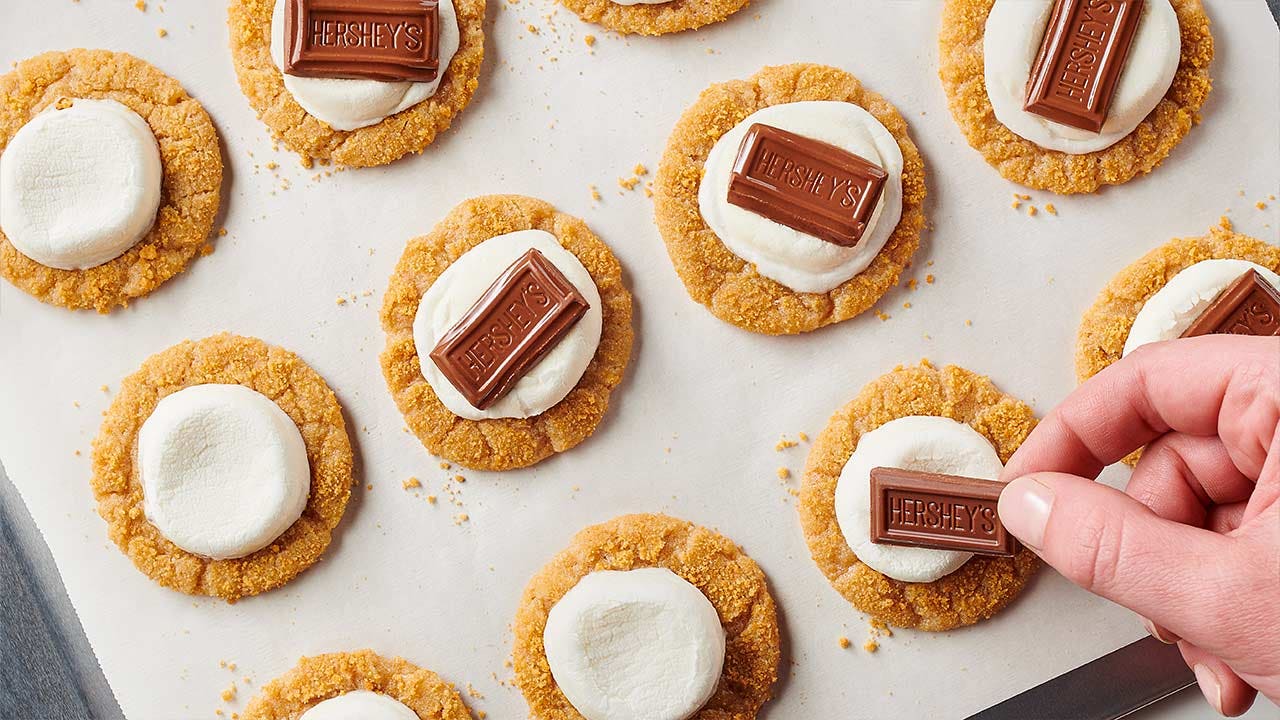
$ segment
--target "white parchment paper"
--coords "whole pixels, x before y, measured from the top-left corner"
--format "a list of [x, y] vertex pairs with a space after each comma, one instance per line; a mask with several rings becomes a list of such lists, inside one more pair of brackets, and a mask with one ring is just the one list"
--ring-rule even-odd
[[[106, 317], [45, 306], [0, 281], [0, 457], [47, 539], [94, 649], [126, 715], [132, 719], [215, 718], [215, 708], [230, 714], [301, 655], [367, 647], [400, 654], [481, 695], [467, 700], [492, 718], [517, 718], [527, 713], [509, 678], [509, 628], [525, 580], [585, 525], [626, 512], [663, 511], [720, 529], [750, 552], [769, 576], [783, 619], [785, 662], [768, 718], [962, 717], [1135, 639], [1143, 633], [1130, 613], [1078, 590], [1046, 570], [1011, 608], [979, 627], [940, 634], [900, 631], [874, 655], [860, 651], [867, 619], [841, 600], [808, 558], [792, 498], [774, 473], [787, 466], [798, 476], [807, 447], [774, 451], [779, 435], [816, 432], [863, 384], [897, 364], [927, 358], [987, 373], [1043, 413], [1073, 387], [1072, 350], [1079, 317], [1112, 273], [1171, 236], [1202, 234], [1226, 211], [1241, 231], [1276, 242], [1276, 203], [1262, 212], [1253, 203], [1280, 190], [1280, 65], [1276, 28], [1262, 0], [1209, 2], [1218, 55], [1204, 121], [1154, 174], [1089, 197], [1057, 198], [1033, 192], [1022, 212], [1010, 209], [1014, 191], [966, 145], [947, 110], [935, 68], [940, 3], [926, 0], [762, 0], [730, 21], [692, 34], [624, 39], [587, 25], [548, 0], [492, 0], [480, 93], [454, 127], [420, 158], [316, 179], [288, 152], [275, 149], [237, 88], [221, 0], [153, 0], [144, 14], [127, 0], [2, 0], [0, 58], [15, 61], [45, 50], [76, 45], [132, 51], [174, 76], [206, 106], [221, 131], [229, 168], [217, 252], [128, 309]], [[871, 315], [802, 337], [766, 338], [718, 322], [685, 295], [652, 221], [646, 196], [617, 187], [638, 162], [655, 169], [665, 140], [681, 111], [711, 82], [747, 76], [764, 64], [814, 60], [845, 67], [887, 96], [907, 117], [928, 166], [930, 231], [908, 276], [921, 279], [919, 290], [895, 289], [878, 306], [892, 318]], [[441, 488], [447, 476], [409, 433], [383, 385], [376, 355], [384, 344], [376, 316], [384, 285], [407, 238], [428, 231], [457, 202], [480, 193], [513, 192], [544, 198], [583, 218], [616, 250], [636, 299], [637, 344], [623, 387], [595, 437], [534, 469], [495, 475], [466, 471], [458, 508]], [[154, 585], [108, 541], [89, 489], [89, 443], [118, 383], [149, 355], [181, 340], [230, 329], [294, 349], [329, 380], [345, 406], [359, 458], [359, 488], [324, 560], [285, 588], [233, 605], [181, 595]], [[1054, 202], [1060, 215], [1027, 217], [1026, 205]], [[1187, 718], [1209, 708], [1194, 698], [1171, 708]], [[419, 494], [400, 488], [411, 475], [425, 483]], [[240, 690], [233, 702], [219, 697], [234, 678]], [[1262, 701], [1253, 717], [1275, 717], [1275, 707]], [[840, 650], [837, 639], [850, 636], [855, 648]]]

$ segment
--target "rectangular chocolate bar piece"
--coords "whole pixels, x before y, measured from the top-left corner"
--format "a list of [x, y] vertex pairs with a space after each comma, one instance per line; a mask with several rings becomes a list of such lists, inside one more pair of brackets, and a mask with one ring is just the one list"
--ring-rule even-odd
[[882, 168], [857, 155], [832, 145], [757, 122], [750, 127], [739, 149], [728, 190], [728, 202], [784, 225], [843, 247], [852, 247], [860, 240], [880, 198], [887, 175]]
[[438, 76], [439, 0], [286, 0], [284, 33], [286, 46], [284, 72], [293, 76], [398, 81], [431, 82]]
[[503, 397], [544, 355], [557, 345], [588, 308], [588, 303], [574, 285], [536, 249], [531, 249], [503, 272], [469, 310], [440, 340], [430, 354], [431, 359], [456, 389], [477, 409], [486, 409]]
[[1181, 337], [1186, 338], [1212, 334], [1231, 334], [1257, 336], [1280, 336], [1280, 292], [1255, 270], [1251, 269], [1232, 282], [1188, 328]]
[[1015, 554], [1019, 546], [1015, 538], [1007, 532], [998, 518], [996, 507], [1004, 482], [879, 467], [871, 471], [871, 539], [873, 543], [962, 551], [985, 555], [1006, 556]]
[[1056, 0], [1028, 81], [1024, 109], [1053, 121], [1092, 132], [1101, 132], [1111, 101], [1141, 17], [1144, 0]]

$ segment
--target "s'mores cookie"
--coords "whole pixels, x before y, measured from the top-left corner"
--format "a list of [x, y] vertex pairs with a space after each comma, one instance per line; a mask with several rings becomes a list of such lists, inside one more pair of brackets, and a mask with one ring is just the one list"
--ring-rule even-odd
[[472, 716], [456, 689], [431, 671], [417, 666], [401, 658], [383, 658], [369, 649], [301, 658], [293, 669], [266, 685], [249, 703], [240, 718], [247, 720], [471, 720]]
[[483, 56], [485, 0], [384, 0], [363, 4], [340, 0], [229, 0], [229, 20], [232, 55], [242, 91], [267, 127], [308, 164], [314, 159], [361, 167], [385, 165], [409, 153], [422, 153], [468, 104], [476, 89]]
[[619, 717], [676, 720], [751, 720], [770, 697], [780, 661], [780, 639], [775, 605], [762, 570], [728, 539], [708, 529], [664, 515], [627, 515], [583, 530], [527, 583], [513, 627], [515, 678], [536, 720], [606, 720]]
[[41, 301], [73, 309], [92, 308], [105, 313], [147, 294], [183, 270], [208, 243], [219, 204], [223, 168], [217, 132], [205, 110], [176, 81], [148, 63], [125, 53], [81, 49], [46, 53], [18, 63], [12, 71], [0, 77], [0, 136], [0, 276]]
[[388, 340], [380, 359], [388, 388], [412, 431], [431, 452], [475, 470], [501, 470], [525, 467], [575, 446], [594, 432], [628, 363], [632, 341], [631, 296], [622, 283], [621, 266], [610, 250], [583, 222], [533, 198], [509, 195], [472, 198], [455, 207], [429, 234], [410, 240], [391, 278], [380, 317]]
[[188, 594], [216, 596], [231, 602], [281, 586], [319, 560], [344, 512], [352, 484], [353, 456], [340, 405], [323, 379], [293, 353], [252, 338], [223, 334], [181, 343], [148, 358], [137, 372], [126, 378], [106, 414], [93, 447], [93, 491], [110, 537], [141, 571], [157, 583]]
[[1199, 111], [1212, 87], [1208, 69], [1214, 55], [1213, 38], [1200, 0], [949, 0], [943, 8], [939, 45], [940, 75], [953, 115], [970, 144], [1008, 180], [1030, 187], [1064, 194], [1093, 192], [1102, 186], [1124, 183], [1157, 167], [1200, 119]]
[[750, 78], [710, 86], [680, 118], [668, 141], [655, 183], [655, 217], [673, 264], [691, 297], [724, 321], [757, 333], [798, 334], [845, 320], [866, 311], [895, 284], [917, 248], [924, 223], [925, 166], [899, 110], [847, 72], [826, 65], [798, 64], [765, 68]]
[[633, 33], [654, 36], [694, 29], [724, 20], [748, 5], [749, 0], [560, 0], [561, 4], [578, 14], [585, 21], [595, 23], [619, 33]]
[[1040, 563], [1032, 551], [1019, 547], [1001, 526], [995, 508], [1002, 484], [997, 481], [1004, 464], [1037, 424], [1030, 406], [999, 391], [987, 378], [955, 366], [936, 368], [926, 362], [916, 367], [900, 367], [866, 385], [853, 400], [835, 413], [810, 450], [805, 466], [799, 506], [801, 523], [812, 557], [836, 590], [858, 609], [883, 622], [902, 627], [941, 631], [978, 622], [994, 615], [1018, 595]]

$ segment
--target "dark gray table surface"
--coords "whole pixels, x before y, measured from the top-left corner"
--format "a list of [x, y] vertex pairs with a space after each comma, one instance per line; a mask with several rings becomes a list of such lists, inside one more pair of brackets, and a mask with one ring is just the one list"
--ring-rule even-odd
[[[101, 671], [68, 598], [50, 554], [16, 490], [0, 467], [0, 720], [123, 720], [123, 715]], [[1273, 15], [1280, 24], [1280, 0], [1265, 0]], [[1140, 714], [1144, 718], [1159, 718], [1160, 705]]]

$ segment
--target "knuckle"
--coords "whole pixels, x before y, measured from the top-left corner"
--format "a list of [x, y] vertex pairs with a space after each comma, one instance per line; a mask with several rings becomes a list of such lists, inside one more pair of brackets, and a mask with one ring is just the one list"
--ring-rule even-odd
[[1070, 550], [1069, 579], [1089, 591], [1104, 594], [1115, 585], [1116, 579], [1121, 575], [1120, 568], [1124, 552], [1124, 537], [1123, 522], [1118, 518], [1110, 516], [1098, 508], [1085, 513], [1076, 526], [1073, 535], [1073, 546]]

